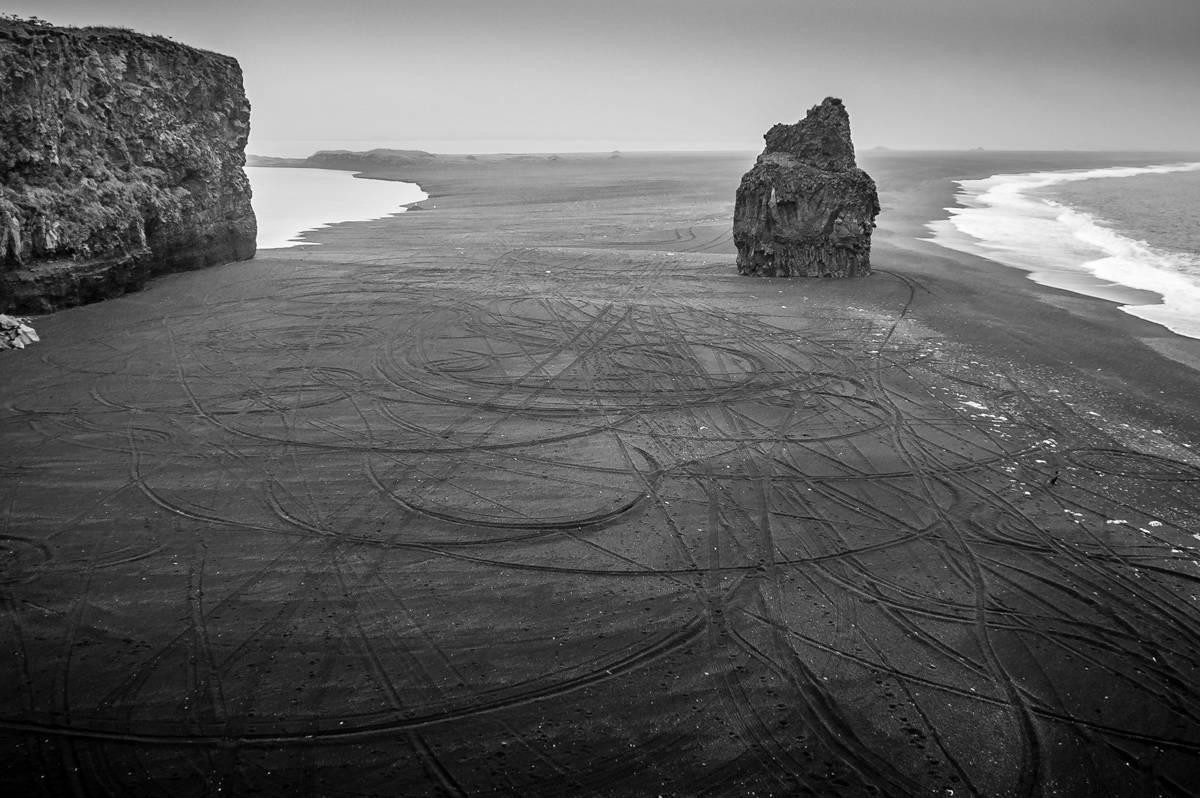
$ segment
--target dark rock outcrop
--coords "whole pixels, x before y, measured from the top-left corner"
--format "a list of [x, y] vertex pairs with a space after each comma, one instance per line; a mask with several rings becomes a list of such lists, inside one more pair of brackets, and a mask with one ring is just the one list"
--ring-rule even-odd
[[104, 28], [63, 29], [43, 23], [0, 18], [0, 311], [41, 312], [111, 297], [140, 287], [154, 275], [252, 258], [255, 252], [256, 225], [248, 180], [243, 170], [250, 112], [238, 63], [232, 58], [187, 47], [163, 38]]
[[858, 276], [870, 273], [870, 237], [880, 207], [874, 181], [856, 165], [847, 113], [840, 99], [828, 98], [812, 108], [804, 119], [794, 125], [776, 124], [764, 137], [767, 145], [752, 169], [744, 175], [736, 195], [733, 234], [738, 253], [737, 264], [740, 274], [791, 277]]

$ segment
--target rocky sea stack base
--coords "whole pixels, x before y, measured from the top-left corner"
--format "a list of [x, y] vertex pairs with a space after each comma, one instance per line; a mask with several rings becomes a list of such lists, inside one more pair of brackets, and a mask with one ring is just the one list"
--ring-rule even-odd
[[841, 100], [831, 97], [809, 110], [806, 118], [793, 125], [777, 124], [765, 135], [766, 146], [753, 168], [745, 174], [737, 191], [734, 218], [734, 239], [737, 249], [737, 266], [740, 274], [789, 277], [852, 277], [870, 273], [870, 243], [874, 220], [880, 209], [874, 180], [856, 166], [848, 115]]
[[41, 22], [0, 19], [0, 312], [44, 312], [112, 297], [138, 288], [155, 275], [253, 258], [257, 228], [244, 167], [250, 112], [236, 59], [121, 29], [54, 27]]

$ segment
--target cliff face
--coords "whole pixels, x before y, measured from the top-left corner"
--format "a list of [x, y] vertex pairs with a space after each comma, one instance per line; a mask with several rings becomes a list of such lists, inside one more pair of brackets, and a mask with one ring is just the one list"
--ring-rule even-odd
[[766, 147], [751, 170], [743, 178], [736, 195], [733, 234], [738, 253], [737, 262], [739, 273], [767, 276], [857, 276], [869, 273], [870, 238], [880, 209], [874, 180], [856, 166], [848, 116], [841, 100], [830, 98], [809, 110], [807, 117], [794, 125], [777, 124], [765, 135]]
[[42, 312], [114, 296], [141, 287], [151, 276], [254, 257], [256, 226], [244, 164], [250, 110], [236, 59], [116, 29], [65, 29], [0, 19], [0, 311]]

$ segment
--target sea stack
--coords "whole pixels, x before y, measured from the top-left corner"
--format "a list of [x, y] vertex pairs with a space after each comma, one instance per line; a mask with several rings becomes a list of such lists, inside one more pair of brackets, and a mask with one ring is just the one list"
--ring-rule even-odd
[[107, 28], [58, 28], [42, 22], [0, 18], [0, 312], [43, 312], [111, 297], [141, 287], [151, 276], [253, 258], [257, 228], [244, 168], [250, 113], [239, 65], [233, 58], [191, 48], [160, 37]]
[[733, 230], [739, 274], [792, 277], [849, 277], [870, 274], [870, 236], [880, 209], [874, 180], [856, 165], [848, 115], [841, 100], [829, 96], [795, 124], [776, 124], [764, 135], [766, 146], [753, 168], [744, 175], [736, 195]]

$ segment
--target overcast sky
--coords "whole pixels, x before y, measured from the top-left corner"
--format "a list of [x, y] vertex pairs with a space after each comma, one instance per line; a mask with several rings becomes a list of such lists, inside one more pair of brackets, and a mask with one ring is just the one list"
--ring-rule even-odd
[[794, 121], [828, 94], [845, 99], [858, 148], [1127, 149], [1200, 150], [1200, 0], [588, 0], [96, 0], [0, 0], [0, 12], [39, 16], [55, 24], [125, 26], [234, 56], [241, 62], [252, 107], [252, 152], [263, 153], [276, 140], [344, 141], [353, 139], [401, 142], [575, 140], [629, 145], [639, 142], [684, 147], [710, 143], [746, 150], [761, 150], [763, 133], [773, 122]]

